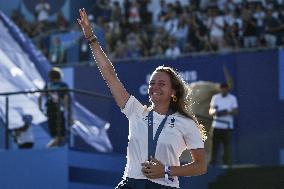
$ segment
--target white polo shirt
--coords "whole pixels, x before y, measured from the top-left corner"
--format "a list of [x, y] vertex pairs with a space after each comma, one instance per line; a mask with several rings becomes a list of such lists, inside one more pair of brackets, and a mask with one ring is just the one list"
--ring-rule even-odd
[[[185, 149], [193, 149], [204, 148], [204, 144], [199, 129], [193, 120], [178, 113], [174, 113], [168, 117], [164, 127], [158, 139], [155, 157], [165, 165], [172, 166], [179, 166], [180, 164], [179, 157]], [[130, 96], [122, 112], [126, 115], [129, 120], [129, 134], [128, 138], [129, 140], [127, 150], [127, 163], [125, 168], [124, 177], [139, 179], [147, 179], [143, 174], [141, 170], [141, 164], [148, 160], [148, 122], [147, 118], [149, 111], [146, 106], [143, 106], [134, 96]], [[154, 136], [159, 125], [165, 116], [157, 113], [153, 111], [153, 134]], [[164, 178], [154, 179], [148, 179], [160, 184], [179, 188], [179, 182], [177, 176], [172, 183], [167, 183]]]
[[[217, 107], [217, 111], [228, 110], [226, 111], [231, 111], [236, 108], [238, 108], [237, 100], [235, 96], [229, 93], [228, 92], [227, 96], [223, 97], [222, 94], [218, 93], [212, 97], [210, 104], [210, 107]], [[213, 128], [224, 129], [233, 129], [233, 116], [231, 115], [226, 115], [228, 116], [224, 116], [218, 117], [219, 116], [214, 116], [214, 119], [218, 119], [215, 121], [213, 121], [212, 126]], [[228, 125], [227, 123], [219, 122], [222, 121], [228, 122]], [[218, 121], [219, 120], [221, 121]]]

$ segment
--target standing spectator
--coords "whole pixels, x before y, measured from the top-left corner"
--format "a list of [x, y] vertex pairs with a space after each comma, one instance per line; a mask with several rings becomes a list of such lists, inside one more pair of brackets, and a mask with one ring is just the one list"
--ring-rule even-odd
[[49, 47], [48, 43], [49, 44], [48, 42], [44, 40], [40, 40], [37, 44], [37, 46], [41, 51], [44, 56], [47, 57], [49, 56], [48, 47]]
[[96, 35], [97, 37], [98, 35], [98, 39], [100, 43], [104, 50], [105, 48], [106, 50], [106, 45], [105, 41], [106, 41], [105, 37], [106, 23], [105, 19], [102, 17], [97, 17], [97, 18], [96, 22], [92, 22], [92, 25], [94, 29], [95, 27]]
[[230, 27], [234, 22], [234, 14], [233, 16], [234, 12], [235, 11], [230, 11], [226, 6], [224, 10], [223, 9], [224, 17], [225, 24], [228, 24]]
[[111, 18], [111, 22], [113, 22], [117, 24], [119, 24], [121, 22], [122, 16], [122, 11], [121, 9], [118, 1], [114, 1], [112, 5]]
[[229, 12], [229, 9], [225, 9], [225, 14], [224, 16], [225, 24], [229, 25], [230, 27], [234, 25], [236, 22], [240, 30], [238, 35], [242, 35], [241, 30], [242, 32], [243, 21], [240, 16], [239, 11], [236, 10], [234, 11]]
[[64, 31], [68, 28], [68, 22], [64, 16], [62, 12], [63, 11], [59, 11], [57, 14], [56, 25], [57, 29]]
[[123, 11], [125, 18], [125, 19], [128, 23], [129, 14], [131, 5], [131, 1], [129, 0], [124, 0], [123, 3]]
[[166, 49], [168, 46], [169, 36], [168, 34], [162, 26], [158, 26], [156, 29], [156, 31], [153, 38], [153, 44], [160, 44], [163, 49]]
[[88, 42], [82, 37], [80, 37], [79, 42], [79, 60], [80, 62], [84, 61], [88, 61], [89, 60], [91, 56], [89, 51], [88, 48]]
[[95, 12], [97, 17], [95, 18], [96, 20], [98, 16], [99, 17], [103, 17], [105, 21], [109, 21], [111, 16], [111, 11], [112, 11], [111, 7], [111, 3], [110, 0], [97, 0], [95, 4], [94, 11]]
[[228, 26], [228, 24], [225, 31], [225, 40], [227, 44], [228, 45], [235, 49], [239, 49], [239, 48], [241, 45], [241, 41], [240, 30], [239, 26], [237, 22], [235, 22], [232, 26]]
[[167, 4], [166, 4], [165, 0], [159, 0], [159, 6], [154, 10], [153, 11], [153, 24], [156, 25], [160, 19], [161, 18], [162, 18], [167, 14], [168, 10]]
[[148, 5], [150, 2], [150, 0], [137, 0], [137, 1], [139, 4], [139, 13], [141, 17], [141, 20], [142, 24], [147, 24], [151, 23], [152, 15], [149, 11], [148, 9]]
[[24, 15], [17, 10], [13, 10], [11, 17], [12, 19], [18, 27], [19, 27], [26, 33], [30, 36], [33, 36], [33, 32], [31, 26], [30, 26], [28, 21], [26, 20]]
[[183, 8], [180, 1], [178, 0], [176, 0], [173, 6], [174, 6], [174, 9], [177, 15], [180, 16], [183, 12]]
[[275, 47], [277, 43], [277, 40], [281, 34], [281, 29], [283, 33], [283, 29], [284, 27], [280, 20], [273, 17], [272, 12], [271, 10], [267, 10], [267, 15], [265, 21], [265, 37], [266, 43], [268, 47]]
[[250, 17], [244, 17], [243, 19], [244, 23], [243, 29], [244, 47], [247, 48], [256, 47], [257, 45], [257, 23], [256, 19], [252, 16], [248, 16]]
[[52, 41], [52, 42], [50, 46], [49, 55], [49, 61], [50, 59], [51, 63], [56, 64], [62, 64], [64, 62], [65, 56], [65, 50], [62, 44], [61, 43], [60, 39], [57, 37], [55, 37]]
[[139, 32], [139, 34], [141, 42], [141, 48], [143, 57], [149, 57], [150, 55], [150, 50], [152, 46], [151, 35], [152, 32], [151, 27], [149, 24], [147, 28], [147, 26], [145, 26], [145, 29], [141, 29]]
[[50, 6], [48, 2], [45, 2], [45, 0], [40, 0], [40, 1], [37, 5], [36, 3], [35, 9], [36, 17], [38, 22], [47, 22], [49, 17]]
[[[188, 19], [189, 29], [187, 39], [188, 40], [186, 46], [186, 52], [196, 52], [201, 50], [202, 48], [203, 50], [203, 44], [200, 40], [198, 36], [199, 36], [199, 29], [202, 27], [201, 22], [199, 22], [196, 16], [197, 15], [191, 14]], [[206, 30], [206, 28], [204, 27], [200, 30]], [[206, 31], [205, 32], [206, 34]]]
[[[175, 11], [174, 10], [173, 6], [172, 8], [169, 8], [169, 11], [166, 18], [164, 25], [165, 30], [171, 35], [172, 35], [173, 31], [176, 31], [178, 26], [178, 23], [179, 21]], [[169, 7], [171, 7], [170, 5]]]
[[254, 13], [253, 12], [253, 16], [256, 20], [257, 30], [257, 35], [259, 36], [263, 35], [264, 31], [264, 20], [266, 15], [264, 10], [261, 4], [259, 3], [256, 5], [256, 9]]
[[135, 1], [131, 2], [128, 14], [129, 15], [128, 20], [128, 21], [130, 25], [133, 30], [138, 29], [139, 25], [140, 27], [141, 20], [141, 16], [139, 11], [140, 7], [138, 2], [136, 1], [138, 0], [133, 0]]
[[222, 15], [218, 15], [218, 9], [214, 8], [210, 8], [212, 9], [209, 9], [209, 17], [206, 23], [207, 26], [209, 30], [209, 34], [211, 43], [218, 47], [218, 49], [221, 48], [224, 42], [224, 27], [225, 23], [224, 18]]
[[106, 48], [108, 52], [112, 52], [115, 51], [115, 46], [118, 40], [121, 39], [122, 29], [121, 31], [121, 26], [120, 26], [123, 20], [125, 20], [123, 16], [122, 11], [117, 0], [113, 2], [112, 10], [111, 19], [109, 23], [106, 23], [105, 32]]
[[189, 48], [189, 49], [185, 51], [192, 50], [195, 52], [210, 52], [214, 50], [209, 38], [208, 34], [208, 30], [204, 24], [197, 18], [197, 15], [192, 14], [189, 18], [189, 26], [188, 39], [188, 43], [187, 48]]
[[187, 19], [186, 15], [181, 15], [179, 19], [178, 24], [176, 30], [172, 32], [172, 35], [175, 39], [176, 37], [177, 43], [178, 45], [181, 50], [183, 50], [185, 45], [188, 33], [188, 26]]
[[165, 56], [168, 57], [176, 58], [176, 57], [180, 56], [181, 52], [180, 48], [177, 45], [176, 40], [175, 38], [171, 38], [169, 43], [169, 47], [166, 49]]
[[[70, 108], [69, 103], [70, 98], [69, 94], [65, 91], [51, 91], [53, 92], [49, 92], [43, 93], [41, 94], [38, 101], [39, 109], [44, 112], [44, 110], [42, 107], [42, 98], [45, 97], [46, 101], [45, 105], [46, 107], [46, 113], [48, 120], [48, 126], [50, 134], [52, 138], [52, 139], [47, 145], [47, 147], [51, 147], [63, 145], [65, 142], [65, 138], [66, 134], [65, 130], [65, 112], [69, 111], [70, 114]], [[48, 73], [49, 81], [45, 86], [44, 89], [47, 90], [68, 89], [68, 85], [60, 79], [62, 79], [62, 73], [60, 69], [56, 67], [55, 67]]]
[[211, 164], [216, 166], [217, 162], [217, 158], [218, 154], [217, 153], [220, 146], [223, 145], [224, 152], [223, 153], [223, 164], [228, 166], [231, 165], [231, 134], [233, 127], [233, 116], [238, 114], [238, 105], [237, 100], [235, 96], [229, 93], [229, 85], [223, 82], [220, 86], [221, 92], [213, 96], [210, 103], [209, 115], [214, 116], [214, 120], [212, 124], [213, 132], [213, 146]]

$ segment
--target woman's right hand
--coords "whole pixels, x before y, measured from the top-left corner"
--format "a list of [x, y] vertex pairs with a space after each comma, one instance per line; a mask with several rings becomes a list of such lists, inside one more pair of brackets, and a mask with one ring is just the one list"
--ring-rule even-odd
[[88, 16], [84, 8], [83, 9], [79, 9], [80, 16], [81, 17], [77, 19], [77, 20], [80, 25], [85, 36], [86, 39], [87, 37], [87, 39], [91, 37], [93, 34], [92, 30], [91, 25], [88, 19]]

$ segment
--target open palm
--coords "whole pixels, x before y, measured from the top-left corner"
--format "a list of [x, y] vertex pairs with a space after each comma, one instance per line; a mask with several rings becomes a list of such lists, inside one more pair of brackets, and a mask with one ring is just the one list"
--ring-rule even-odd
[[91, 38], [89, 37], [93, 35], [91, 26], [89, 21], [88, 18], [87, 14], [84, 8], [83, 9], [79, 9], [80, 16], [81, 17], [77, 19], [78, 23], [79, 23], [86, 38]]

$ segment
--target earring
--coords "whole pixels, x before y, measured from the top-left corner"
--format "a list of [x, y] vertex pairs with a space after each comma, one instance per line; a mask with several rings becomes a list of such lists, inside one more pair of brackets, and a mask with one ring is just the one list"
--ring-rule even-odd
[[177, 97], [175, 95], [171, 95], [172, 99], [173, 102], [177, 102]]

